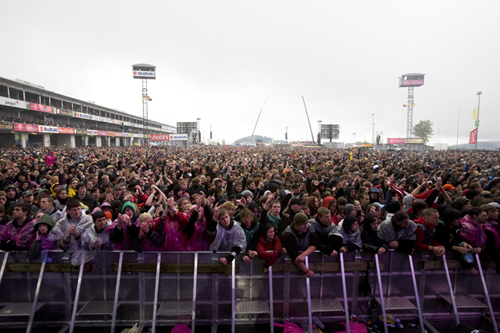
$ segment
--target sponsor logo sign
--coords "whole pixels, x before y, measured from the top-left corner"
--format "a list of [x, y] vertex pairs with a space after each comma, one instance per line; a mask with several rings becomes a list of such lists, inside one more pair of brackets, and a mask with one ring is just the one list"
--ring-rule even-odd
[[44, 105], [40, 104], [33, 103], [29, 103], [29, 106], [30, 110], [39, 111], [41, 112], [52, 113], [52, 108], [49, 106]]
[[107, 136], [114, 137], [116, 133], [114, 132], [107, 131]]
[[0, 129], [7, 130], [12, 130], [14, 129], [13, 124], [14, 123], [6, 122], [0, 122]]
[[405, 138], [388, 138], [387, 141], [388, 144], [405, 144], [406, 142]]
[[421, 138], [406, 138], [405, 141], [406, 144], [423, 144], [423, 139]]
[[107, 136], [107, 131], [96, 131], [98, 132], [97, 135], [102, 136]]
[[71, 128], [58, 127], [59, 134], [74, 134], [74, 130], [75, 129]]
[[13, 107], [25, 109], [27, 107], [27, 103], [24, 101], [22, 101], [14, 99], [4, 97], [0, 97], [0, 105], [4, 105]]
[[169, 140], [188, 141], [188, 134], [169, 134]]
[[96, 130], [87, 130], [87, 135], [91, 136], [95, 136], [98, 135], [98, 131]]
[[141, 71], [133, 70], [133, 77], [136, 78], [140, 78], [155, 79], [155, 71]]
[[151, 134], [150, 136], [150, 140], [153, 141], [168, 141], [169, 139], [169, 135], [167, 134]]
[[123, 137], [123, 133], [119, 132], [115, 132], [115, 136], [118, 137]]
[[83, 129], [75, 129], [75, 133], [78, 134], [85, 134], [83, 135], [87, 134], [87, 130]]
[[75, 116], [79, 118], [88, 119], [90, 119], [90, 115], [85, 113], [77, 112], [75, 112], [76, 115]]
[[28, 124], [18, 123], [14, 123], [14, 129], [15, 131], [30, 132], [39, 132], [39, 128], [38, 125]]
[[48, 126], [39, 126], [39, 132], [46, 133], [58, 133], [58, 127]]

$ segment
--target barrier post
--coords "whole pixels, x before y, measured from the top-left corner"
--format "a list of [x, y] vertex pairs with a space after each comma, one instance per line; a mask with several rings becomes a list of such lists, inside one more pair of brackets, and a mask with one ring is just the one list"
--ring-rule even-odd
[[457, 327], [460, 323], [455, 297], [453, 290], [452, 284], [451, 283], [451, 279], [449, 274], [449, 270], [446, 258], [446, 254], [445, 253], [442, 257], [443, 262], [445, 270], [448, 286], [450, 294], [450, 297], [455, 318], [456, 323]]
[[[310, 278], [306, 276], [306, 290], [308, 309], [308, 320], [309, 332], [312, 332], [312, 310], [311, 303], [310, 284]], [[305, 258], [305, 264], [308, 269], [309, 269], [308, 255]]]
[[161, 267], [161, 252], [158, 252], [157, 255], [156, 275], [155, 278], [155, 288], [153, 306], [152, 330], [152, 333], [156, 333], [156, 327], [157, 307], [159, 288], [160, 269]]
[[34, 318], [36, 310], [39, 295], [44, 272], [46, 263], [47, 262], [43, 261], [40, 268], [39, 277], [38, 279], [33, 302], [31, 309], [29, 320], [27, 328], [26, 333], [30, 333]]
[[[349, 314], [348, 305], [347, 289], [345, 275], [344, 257], [342, 252], [339, 252], [340, 254], [341, 274], [343, 291], [344, 305], [345, 312], [346, 328], [347, 333], [351, 333], [350, 326]], [[312, 332], [311, 329], [310, 332]]]
[[115, 332], [116, 320], [118, 303], [120, 284], [121, 280], [121, 276], [123, 260], [123, 252], [120, 252], [119, 257], [119, 262], [117, 275], [116, 280], [115, 292], [113, 309], [112, 316], [112, 322], [111, 326], [110, 333], [114, 333]]
[[383, 293], [383, 289], [382, 285], [380, 267], [378, 254], [376, 252], [375, 256], [375, 260], [377, 273], [377, 278], [380, 297], [380, 302], [382, 310], [383, 319], [384, 327], [384, 333], [388, 333], [388, 329], [386, 313], [384, 298]]
[[485, 299], [487, 303], [490, 312], [491, 320], [494, 330], [495, 333], [499, 333], [498, 327], [493, 309], [489, 295], [488, 289], [487, 289], [482, 267], [479, 256], [480, 255], [476, 253], [476, 261], [478, 265], [478, 269], [480, 274], [482, 284], [485, 296]]
[[75, 324], [77, 310], [78, 308], [78, 304], [81, 287], [82, 280], [84, 267], [84, 260], [82, 255], [82, 262], [80, 265], [78, 278], [74, 301], [73, 308], [70, 325], [69, 333], [73, 333]]
[[198, 261], [198, 254], [196, 251], [194, 254], [194, 264], [193, 281], [193, 285], [192, 310], [191, 329], [192, 333], [195, 333], [195, 323], [196, 315], [197, 287], [197, 281]]
[[272, 270], [272, 266], [270, 266], [269, 269], [269, 299], [270, 305], [269, 303], [270, 309], [270, 332], [273, 333], [274, 333], [274, 318], [273, 299], [273, 280], [272, 282], [273, 277]]
[[416, 304], [418, 313], [418, 316], [420, 327], [421, 332], [424, 333], [426, 332], [424, 326], [421, 308], [419, 297], [419, 293], [417, 285], [412, 256], [410, 253], [408, 256], [411, 272], [412, 279], [414, 290], [416, 300]]

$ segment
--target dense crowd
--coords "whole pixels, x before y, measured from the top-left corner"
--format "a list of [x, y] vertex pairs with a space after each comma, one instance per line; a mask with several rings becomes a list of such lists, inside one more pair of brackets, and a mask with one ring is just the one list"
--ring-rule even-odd
[[451, 250], [472, 273], [477, 273], [472, 253], [480, 253], [481, 258], [493, 261], [500, 274], [498, 213], [500, 208], [500, 154], [492, 152], [410, 152], [379, 151], [370, 149], [334, 150], [323, 148], [202, 146], [188, 149], [161, 147], [123, 147], [62, 149], [9, 149], [0, 151], [0, 248], [5, 251], [26, 251], [30, 260], [51, 260], [48, 250], [59, 249], [73, 251], [73, 263], [92, 260], [98, 251], [122, 250], [149, 251], [219, 251], [230, 252], [219, 261], [226, 265], [239, 256], [245, 263], [257, 257], [265, 260], [267, 266], [271, 265], [286, 252], [308, 277], [315, 274], [304, 265], [305, 257], [318, 249], [328, 256], [358, 250], [381, 254], [391, 249], [408, 253], [414, 250], [429, 251], [438, 257]]

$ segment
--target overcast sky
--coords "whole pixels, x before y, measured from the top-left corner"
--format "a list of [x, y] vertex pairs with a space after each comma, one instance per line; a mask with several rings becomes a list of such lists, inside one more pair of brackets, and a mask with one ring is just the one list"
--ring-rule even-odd
[[132, 79], [132, 63], [147, 63], [157, 66], [157, 79], [148, 83], [148, 91], [153, 100], [149, 105], [149, 118], [175, 126], [177, 121], [194, 121], [201, 117], [202, 135], [208, 140], [210, 124], [214, 139], [228, 143], [252, 133], [259, 111], [267, 99], [255, 133], [283, 140], [288, 126], [288, 139], [307, 141], [311, 136], [301, 96], [305, 98], [314, 135], [318, 128], [318, 120], [340, 125], [340, 141], [372, 140], [372, 114], [375, 114], [375, 132], [382, 131], [384, 139], [405, 137], [407, 88], [398, 88], [398, 77], [406, 73], [426, 73], [425, 85], [415, 89], [414, 125], [425, 118], [434, 122], [434, 134], [429, 143], [457, 143], [466, 143], [474, 126], [471, 114], [478, 101], [476, 93], [481, 90], [479, 141], [498, 139], [500, 92], [500, 38], [499, 1], [255, 1], [110, 1], [0, 1], [0, 32], [2, 43], [0, 54], [0, 76], [12, 79], [18, 78], [43, 86], [49, 90], [142, 116], [141, 81]]

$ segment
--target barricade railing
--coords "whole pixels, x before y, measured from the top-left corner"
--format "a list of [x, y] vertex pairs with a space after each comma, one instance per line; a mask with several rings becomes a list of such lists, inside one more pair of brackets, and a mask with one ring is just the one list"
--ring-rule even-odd
[[[193, 333], [198, 325], [210, 325], [215, 333], [219, 325], [230, 325], [234, 332], [236, 325], [261, 323], [273, 326], [274, 322], [291, 321], [310, 328], [313, 323], [349, 321], [350, 313], [373, 320], [381, 313], [387, 333], [386, 313], [397, 312], [398, 303], [391, 303], [393, 298], [406, 299], [401, 310], [416, 310], [421, 326], [424, 317], [439, 317], [459, 322], [456, 309], [447, 313], [424, 312], [423, 301], [431, 296], [423, 293], [422, 284], [437, 288], [438, 278], [425, 281], [426, 267], [420, 253], [411, 256], [391, 251], [383, 256], [362, 252], [352, 252], [326, 258], [321, 252], [312, 253], [306, 260], [307, 267], [315, 272], [314, 278], [307, 278], [287, 256], [283, 256], [270, 269], [264, 268], [264, 261], [256, 258], [247, 264], [238, 258], [226, 267], [218, 261], [228, 253], [198, 252], [149, 252], [117, 251], [96, 253], [93, 261], [75, 266], [71, 264], [71, 253], [51, 250], [48, 262], [29, 262], [24, 253], [0, 252], [0, 327], [25, 327], [28, 333], [36, 325], [66, 326], [71, 333], [76, 327], [109, 326], [112, 333], [138, 322], [141, 329], [150, 325], [155, 332], [156, 327], [190, 324]], [[492, 320], [500, 309], [492, 307], [487, 285], [497, 285], [500, 279], [489, 269], [485, 276], [480, 276]], [[448, 268], [431, 272], [446, 277], [449, 294], [452, 287], [451, 278]], [[360, 295], [360, 276], [366, 282], [373, 277], [368, 294]], [[376, 299], [380, 307], [376, 315], [370, 311], [371, 299]], [[455, 268], [455, 277], [469, 277], [469, 272]], [[401, 318], [415, 320], [415, 314], [405, 312], [397, 315]], [[420, 289], [418, 293], [417, 281], [420, 277]], [[470, 294], [476, 294], [480, 291], [473, 289]], [[348, 324], [345, 329], [350, 332]]]

